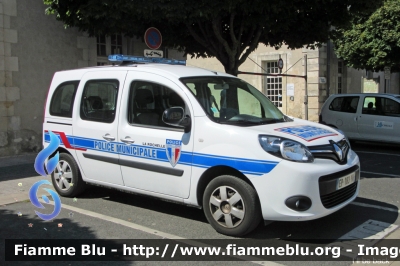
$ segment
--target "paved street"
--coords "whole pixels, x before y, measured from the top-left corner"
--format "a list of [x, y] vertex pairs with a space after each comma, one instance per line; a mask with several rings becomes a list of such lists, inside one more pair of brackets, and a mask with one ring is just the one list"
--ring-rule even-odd
[[[197, 239], [234, 239], [215, 232], [207, 222], [202, 210], [142, 196], [124, 193], [114, 190], [92, 186], [75, 201], [69, 198], [61, 198], [63, 207], [59, 216], [53, 222], [44, 222], [37, 217], [28, 198], [28, 190], [33, 183], [43, 178], [37, 175], [33, 168], [34, 156], [4, 160], [0, 159], [0, 235], [2, 239], [19, 238], [58, 239], [92, 238], [101, 239], [143, 239], [176, 238]], [[305, 242], [318, 239], [337, 239], [370, 219], [393, 225], [400, 225], [399, 213], [400, 205], [400, 145], [388, 145], [365, 143], [355, 143], [351, 145], [361, 158], [361, 190], [356, 201], [334, 214], [317, 220], [304, 222], [274, 222], [265, 227], [262, 223], [256, 230], [245, 237], [249, 239], [281, 239], [282, 243]], [[141, 265], [158, 264], [157, 262], [108, 262], [101, 265]], [[350, 265], [352, 262], [319, 262], [314, 265]], [[227, 262], [189, 262], [191, 264], [226, 265]], [[400, 239], [399, 229], [383, 237]], [[0, 260], [4, 262], [4, 242], [1, 240]], [[291, 265], [299, 265], [299, 262], [287, 262], [277, 261], [278, 264]], [[83, 265], [82, 262], [69, 262], [64, 264], [56, 263], [60, 265]], [[164, 262], [165, 264], [184, 265], [189, 264], [184, 262]], [[244, 262], [228, 262], [234, 265], [242, 265]], [[99, 265], [95, 262], [87, 262], [84, 265]], [[62, 228], [57, 227], [58, 223], [63, 223]], [[18, 262], [9, 265], [23, 265]], [[263, 261], [265, 266], [272, 263]], [[305, 262], [300, 265], [308, 265], [311, 263]], [[391, 265], [400, 265], [398, 261]], [[30, 229], [29, 223], [34, 224]], [[23, 216], [18, 216], [19, 211]]]

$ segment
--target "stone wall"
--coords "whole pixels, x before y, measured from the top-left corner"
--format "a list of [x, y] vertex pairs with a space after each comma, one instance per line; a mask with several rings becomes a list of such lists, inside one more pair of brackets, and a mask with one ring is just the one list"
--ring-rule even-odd
[[40, 151], [42, 147], [42, 129], [44, 105], [51, 80], [54, 72], [69, 69], [86, 66], [95, 65], [96, 57], [96, 44], [94, 38], [89, 38], [75, 29], [65, 29], [61, 22], [56, 21], [55, 17], [45, 15], [45, 6], [42, 0], [0, 0], [0, 156]]
[[18, 57], [14, 56], [11, 51], [11, 46], [18, 42], [18, 34], [16, 29], [11, 24], [11, 20], [17, 16], [17, 4], [16, 0], [5, 0], [0, 2], [0, 155], [8, 152], [8, 147], [16, 145], [22, 141], [22, 138], [18, 137], [12, 137], [12, 132], [20, 129], [20, 118], [17, 114], [15, 104], [20, 98], [20, 89], [14, 81], [12, 76], [19, 70]]
[[[4, 156], [32, 152], [37, 152], [42, 149], [42, 129], [44, 105], [50, 83], [55, 72], [70, 69], [85, 67], [96, 66], [98, 62], [108, 62], [106, 57], [102, 58], [97, 56], [96, 38], [90, 37], [76, 29], [65, 29], [63, 23], [56, 20], [53, 15], [45, 15], [45, 10], [47, 6], [43, 4], [43, 0], [0, 0], [0, 156]], [[140, 39], [123, 37], [123, 49], [125, 53], [143, 56], [143, 50], [148, 48]], [[178, 59], [185, 59], [182, 53], [175, 50], [168, 50], [171, 56]]]

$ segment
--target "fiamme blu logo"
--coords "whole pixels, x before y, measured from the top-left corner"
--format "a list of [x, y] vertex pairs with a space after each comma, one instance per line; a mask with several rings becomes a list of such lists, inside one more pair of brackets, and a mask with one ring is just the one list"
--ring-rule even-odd
[[[37, 173], [45, 177], [53, 172], [57, 165], [59, 161], [59, 153], [57, 152], [52, 158], [48, 159], [46, 165], [46, 159], [56, 151], [60, 144], [60, 140], [53, 132], [49, 131], [50, 139], [50, 144], [37, 155], [34, 165], [34, 167]], [[54, 209], [52, 213], [48, 214], [44, 214], [40, 212], [36, 211], [35, 212], [41, 219], [46, 220], [51, 220], [55, 218], [60, 213], [61, 209], [61, 200], [56, 192], [47, 188], [43, 188], [52, 196], [54, 203]], [[32, 204], [36, 207], [42, 209], [46, 209], [39, 201], [37, 194], [40, 186], [45, 184], [52, 185], [48, 180], [41, 180], [32, 185], [29, 192], [29, 197]], [[49, 199], [46, 195], [42, 195], [42, 198], [45, 203], [49, 203]], [[48, 171], [46, 173], [45, 167]]]

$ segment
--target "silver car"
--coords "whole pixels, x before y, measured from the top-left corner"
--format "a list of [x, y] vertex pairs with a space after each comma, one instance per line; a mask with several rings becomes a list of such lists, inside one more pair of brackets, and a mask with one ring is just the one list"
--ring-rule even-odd
[[358, 94], [335, 94], [330, 96], [323, 105], [319, 118], [319, 122], [341, 130], [345, 133], [348, 138], [352, 140], [358, 140], [388, 142], [400, 143], [400, 95], [392, 94], [368, 93], [362, 93]]

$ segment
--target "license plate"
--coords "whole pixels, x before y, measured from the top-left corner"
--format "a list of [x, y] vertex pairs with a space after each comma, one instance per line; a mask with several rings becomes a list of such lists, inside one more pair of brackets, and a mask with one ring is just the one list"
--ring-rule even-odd
[[355, 182], [356, 172], [350, 174], [345, 176], [338, 179], [337, 180], [336, 190], [339, 190], [352, 184]]

